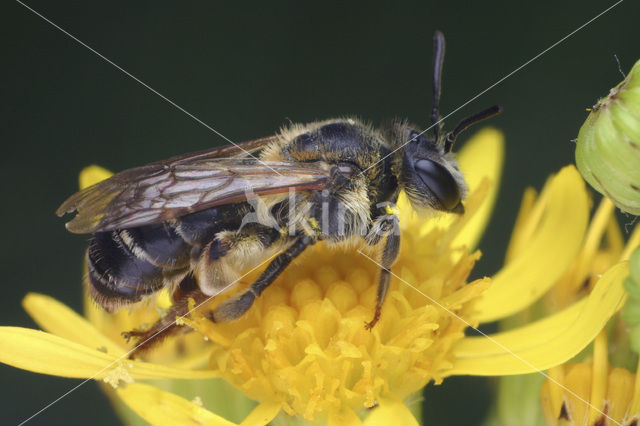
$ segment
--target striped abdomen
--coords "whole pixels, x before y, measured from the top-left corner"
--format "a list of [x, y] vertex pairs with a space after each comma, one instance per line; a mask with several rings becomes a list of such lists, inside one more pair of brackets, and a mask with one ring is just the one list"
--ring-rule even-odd
[[[214, 241], [216, 234], [222, 231], [237, 229], [242, 217], [242, 212], [247, 210], [246, 202], [230, 205], [217, 207], [184, 216], [173, 222], [167, 222], [128, 229], [97, 233], [92, 237], [87, 254], [89, 290], [94, 300], [111, 312], [123, 305], [136, 302], [166, 286], [178, 284], [192, 269], [192, 259], [197, 260], [203, 248]], [[209, 251], [210, 255], [223, 256], [224, 247], [212, 243]]]

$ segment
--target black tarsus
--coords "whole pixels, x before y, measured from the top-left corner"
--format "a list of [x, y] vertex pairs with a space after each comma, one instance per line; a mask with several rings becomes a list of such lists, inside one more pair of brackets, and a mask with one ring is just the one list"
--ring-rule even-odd
[[[381, 312], [389, 287], [391, 275], [390, 269], [395, 262], [398, 256], [400, 248], [400, 237], [398, 217], [389, 215], [385, 220], [386, 224], [386, 234], [381, 259], [381, 267], [378, 286], [376, 296], [376, 304], [374, 314], [371, 321], [365, 323], [365, 329], [370, 330], [377, 324], [381, 316]], [[375, 244], [377, 242], [371, 241]]]
[[201, 292], [195, 279], [190, 273], [185, 277], [176, 290], [173, 295], [174, 303], [165, 314], [150, 327], [146, 329], [136, 329], [121, 333], [128, 342], [131, 338], [135, 340], [135, 346], [129, 354], [129, 359], [134, 359], [145, 353], [169, 337], [192, 331], [188, 326], [176, 324], [176, 319], [188, 315], [190, 311], [189, 304], [189, 299], [194, 299], [196, 307], [205, 302], [209, 297], [205, 295]]
[[502, 111], [502, 107], [499, 105], [494, 105], [472, 115], [467, 117], [460, 121], [453, 131], [449, 132], [446, 137], [444, 148], [444, 152], [450, 152], [454, 142], [460, 133], [469, 127], [481, 121], [498, 114]]
[[435, 31], [433, 39], [433, 107], [431, 115], [431, 122], [434, 128], [435, 141], [438, 141], [442, 130], [442, 124], [440, 123], [439, 106], [441, 91], [441, 81], [444, 57], [445, 53], [445, 39], [443, 33], [439, 31]]

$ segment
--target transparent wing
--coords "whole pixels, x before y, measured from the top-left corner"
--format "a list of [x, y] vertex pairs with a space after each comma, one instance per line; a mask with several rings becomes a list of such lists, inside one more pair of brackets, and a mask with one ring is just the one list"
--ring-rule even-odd
[[210, 151], [188, 155], [124, 171], [73, 195], [62, 204], [55, 213], [59, 216], [76, 211], [77, 215], [66, 225], [68, 230], [74, 233], [91, 233], [136, 227], [165, 221], [212, 207], [242, 201], [253, 195], [266, 195], [284, 193], [290, 190], [322, 190], [329, 179], [329, 168], [318, 163], [306, 164], [287, 162], [262, 162], [252, 158], [212, 158]]
[[243, 142], [232, 145], [225, 145], [201, 151], [176, 156], [160, 162], [150, 164], [166, 164], [187, 163], [193, 161], [220, 158], [235, 158], [250, 157], [257, 158], [253, 155], [270, 143], [275, 141], [279, 138], [276, 135]]

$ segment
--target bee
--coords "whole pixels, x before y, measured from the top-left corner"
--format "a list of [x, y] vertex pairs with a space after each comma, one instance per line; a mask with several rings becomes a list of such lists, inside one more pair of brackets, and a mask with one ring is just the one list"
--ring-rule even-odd
[[445, 41], [441, 32], [434, 34], [432, 134], [428, 135], [405, 120], [394, 120], [377, 129], [355, 118], [340, 118], [288, 126], [275, 135], [247, 142], [184, 155], [121, 172], [70, 197], [57, 209], [58, 216], [77, 211], [77, 215], [65, 225], [70, 232], [92, 234], [87, 254], [89, 293], [96, 302], [110, 312], [144, 299], [167, 287], [172, 291], [174, 303], [165, 316], [147, 330], [134, 330], [124, 334], [139, 339], [134, 355], [145, 351], [166, 337], [184, 330], [185, 326], [176, 324], [176, 318], [187, 314], [189, 298], [201, 303], [226, 291], [246, 271], [273, 257], [258, 278], [243, 292], [224, 301], [206, 315], [214, 322], [225, 322], [239, 318], [248, 311], [256, 299], [306, 249], [321, 241], [338, 246], [356, 240], [379, 249], [380, 271], [375, 309], [365, 327], [370, 330], [379, 321], [390, 281], [390, 270], [400, 250], [399, 221], [393, 206], [403, 190], [416, 211], [440, 211], [462, 214], [467, 187], [451, 150], [456, 137], [466, 128], [501, 111], [500, 106], [493, 106], [462, 120], [451, 132], [445, 132], [440, 119], [439, 108]]

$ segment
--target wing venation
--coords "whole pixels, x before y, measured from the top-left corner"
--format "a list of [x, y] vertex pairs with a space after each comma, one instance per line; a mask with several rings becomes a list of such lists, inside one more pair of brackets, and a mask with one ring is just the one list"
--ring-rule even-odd
[[319, 190], [324, 188], [329, 177], [328, 167], [319, 163], [304, 164], [288, 162], [263, 162], [249, 157], [217, 158], [197, 153], [186, 162], [183, 157], [126, 170], [73, 195], [60, 206], [56, 213], [60, 216], [75, 211], [79, 212], [67, 225], [68, 230], [75, 233], [91, 233], [136, 227], [171, 220], [190, 213], [221, 205], [244, 201], [249, 197], [282, 193], [292, 190]]

